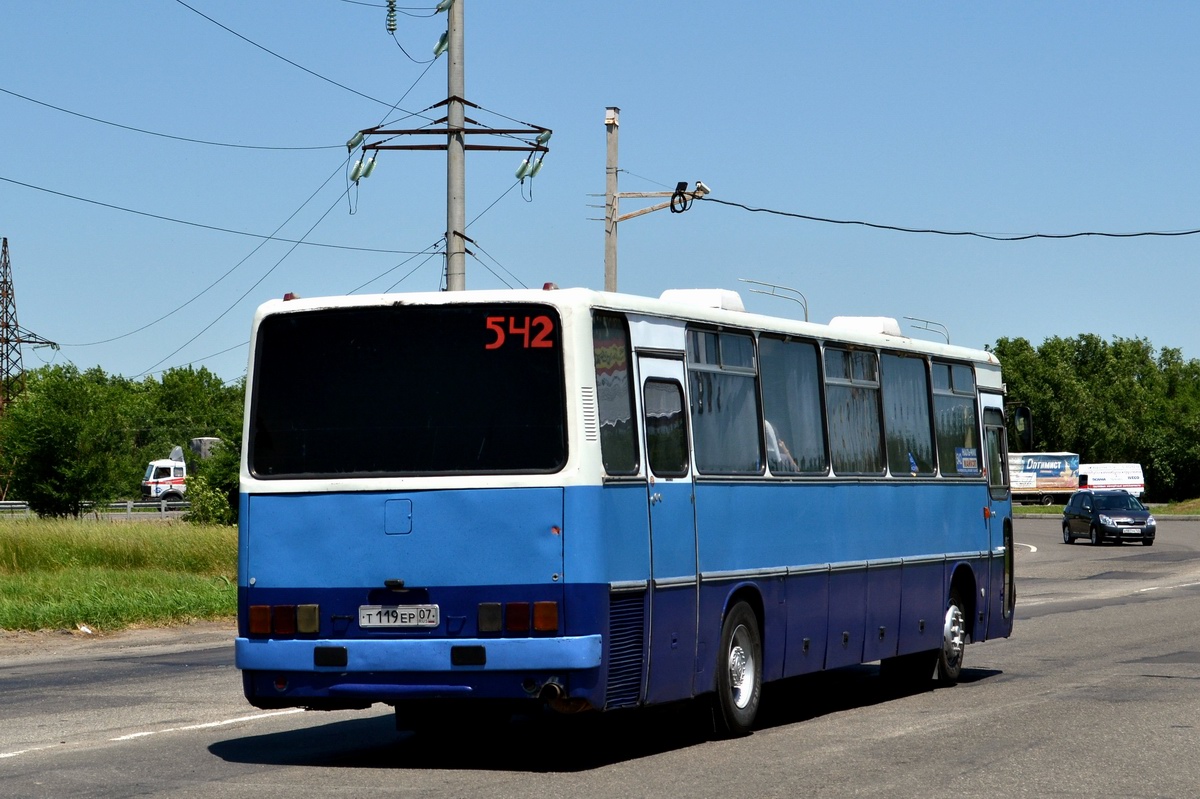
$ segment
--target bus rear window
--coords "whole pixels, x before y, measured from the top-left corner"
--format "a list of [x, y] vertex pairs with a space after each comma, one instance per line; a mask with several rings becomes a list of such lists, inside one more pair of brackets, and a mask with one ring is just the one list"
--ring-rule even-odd
[[259, 328], [253, 367], [253, 394], [248, 446], [250, 470], [260, 478], [553, 472], [567, 460], [561, 322], [554, 308], [532, 304], [406, 306], [400, 304], [284, 313], [266, 317]]

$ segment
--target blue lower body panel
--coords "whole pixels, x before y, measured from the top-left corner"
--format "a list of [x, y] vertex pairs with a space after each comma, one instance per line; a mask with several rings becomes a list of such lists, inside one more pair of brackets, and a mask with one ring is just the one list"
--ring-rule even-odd
[[[366, 704], [420, 698], [476, 697], [502, 699], [535, 699], [549, 682], [568, 692], [576, 674], [591, 672], [590, 679], [579, 680], [580, 686], [595, 685], [602, 658], [602, 637], [598, 635], [538, 639], [326, 640], [282, 640], [238, 638], [235, 644], [235, 665], [244, 672], [247, 699], [263, 707], [298, 706], [354, 707]], [[469, 665], [455, 665], [456, 652], [465, 652]]]
[[[286, 671], [363, 672], [383, 671], [398, 672], [445, 672], [452, 669], [452, 650], [470, 648], [483, 652], [485, 659], [482, 664], [458, 667], [465, 671], [572, 670], [599, 668], [601, 661], [601, 635], [536, 639], [442, 639], [420, 640], [261, 640], [239, 637], [235, 645], [235, 664], [240, 669]], [[345, 649], [346, 661], [344, 666], [319, 667], [314, 664], [317, 649]]]

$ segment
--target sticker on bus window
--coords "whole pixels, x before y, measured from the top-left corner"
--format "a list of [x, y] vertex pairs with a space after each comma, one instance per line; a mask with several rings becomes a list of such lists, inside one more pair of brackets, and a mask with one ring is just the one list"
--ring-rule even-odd
[[981, 474], [979, 458], [977, 448], [973, 448], [955, 447], [955, 458], [956, 470], [959, 475], [977, 476]]
[[484, 345], [486, 350], [499, 349], [507, 343], [511, 346], [518, 346], [525, 349], [538, 348], [552, 348], [554, 344], [551, 338], [554, 331], [553, 319], [546, 315], [526, 316], [487, 316], [485, 322], [487, 329], [493, 336], [490, 342]]

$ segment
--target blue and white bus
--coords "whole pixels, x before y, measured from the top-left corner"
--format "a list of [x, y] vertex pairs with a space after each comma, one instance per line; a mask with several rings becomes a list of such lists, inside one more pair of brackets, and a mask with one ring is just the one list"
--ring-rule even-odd
[[908, 338], [890, 318], [839, 318], [823, 325], [747, 313], [734, 291], [680, 289], [656, 299], [550, 286], [545, 290], [397, 294], [270, 301], [254, 316], [241, 472], [237, 662], [249, 702], [261, 708], [337, 709], [392, 704], [402, 729], [431, 718], [452, 719], [479, 707], [542, 704], [564, 712], [626, 708], [710, 695], [722, 733], [751, 731], [766, 681], [878, 660], [885, 672], [953, 682], [959, 677], [966, 643], [1011, 635], [1014, 606], [1012, 515], [1007, 476], [1001, 371], [992, 353]]

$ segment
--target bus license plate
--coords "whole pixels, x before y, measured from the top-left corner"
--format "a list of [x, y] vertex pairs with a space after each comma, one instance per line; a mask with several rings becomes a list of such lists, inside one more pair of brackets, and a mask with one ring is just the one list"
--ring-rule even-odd
[[431, 628], [439, 626], [439, 605], [375, 606], [359, 606], [359, 626], [378, 628]]

